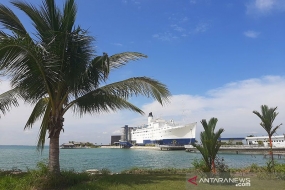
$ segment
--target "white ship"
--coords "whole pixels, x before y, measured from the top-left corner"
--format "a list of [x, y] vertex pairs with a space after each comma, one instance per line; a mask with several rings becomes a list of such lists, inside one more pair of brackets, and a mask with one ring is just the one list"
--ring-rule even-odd
[[173, 145], [179, 145], [181, 146], [195, 142], [196, 124], [198, 123], [194, 123], [182, 125], [177, 125], [173, 120], [167, 121], [160, 119], [154, 119], [151, 111], [148, 117], [148, 124], [140, 127], [132, 127], [124, 126], [124, 132], [120, 141], [124, 142], [128, 141], [133, 144], [140, 145], [153, 144], [168, 145], [172, 144]]

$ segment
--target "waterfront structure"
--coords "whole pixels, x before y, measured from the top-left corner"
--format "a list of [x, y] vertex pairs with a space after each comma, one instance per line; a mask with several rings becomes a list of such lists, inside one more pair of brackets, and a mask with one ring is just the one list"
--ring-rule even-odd
[[[232, 143], [228, 144], [228, 143], [221, 146], [219, 150], [219, 153], [233, 153], [240, 154], [238, 153], [253, 154], [260, 154], [267, 155], [270, 150], [269, 141], [269, 137], [267, 136], [255, 136], [257, 137], [236, 138], [220, 138], [221, 142], [225, 142], [228, 140], [231, 142], [235, 142], [232, 140], [236, 139], [236, 144]], [[282, 135], [278, 136], [272, 136], [272, 147], [274, 151], [274, 154], [280, 155], [285, 153], [285, 135]], [[184, 146], [187, 152], [197, 152], [196, 148], [191, 145], [186, 145]], [[238, 142], [238, 140], [243, 140], [241, 139], [245, 139], [246, 142], [245, 145], [236, 145]]]
[[121, 135], [114, 135], [112, 136], [111, 137], [111, 145], [118, 145], [120, 140], [121, 140]]
[[[269, 147], [269, 137], [267, 136], [258, 136], [256, 137], [246, 137], [246, 144], [249, 145], [258, 145], [266, 147]], [[271, 141], [272, 139], [272, 147], [285, 147], [285, 135], [281, 135], [279, 136], [272, 136]]]
[[85, 148], [89, 148], [91, 147], [87, 145], [94, 145], [91, 143], [81, 142], [77, 142], [71, 141], [68, 143], [64, 143], [61, 145], [60, 146], [61, 149], [76, 149]]
[[126, 125], [123, 129], [123, 134], [121, 139], [122, 143], [127, 141], [137, 145], [157, 144], [160, 145], [169, 145], [184, 146], [184, 145], [193, 143], [195, 142], [196, 124], [198, 123], [193, 123], [182, 125], [176, 124], [173, 120], [167, 121], [159, 118], [154, 120], [153, 116], [151, 111], [148, 117], [148, 124], [143, 126], [137, 127], [129, 127]]
[[232, 137], [230, 138], [219, 138], [219, 140], [222, 144], [233, 145], [242, 145], [244, 140], [246, 139], [243, 137]]
[[63, 149], [68, 149], [73, 148], [76, 146], [72, 143], [65, 143], [61, 145], [60, 148]]
[[131, 132], [132, 128], [129, 128], [128, 125], [125, 125], [123, 128], [122, 126], [123, 130], [120, 141], [119, 142], [120, 147], [125, 148], [129, 148], [133, 146], [133, 144], [131, 142]]

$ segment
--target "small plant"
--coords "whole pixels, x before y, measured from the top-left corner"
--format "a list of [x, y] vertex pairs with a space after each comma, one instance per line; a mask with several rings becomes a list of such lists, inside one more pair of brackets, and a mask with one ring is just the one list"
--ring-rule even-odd
[[248, 171], [252, 172], [256, 172], [261, 171], [261, 169], [263, 169], [256, 164], [255, 163], [251, 164], [252, 165], [248, 168], [251, 169]]
[[264, 146], [264, 142], [262, 141], [258, 141], [258, 146]]
[[218, 155], [215, 160], [215, 164], [217, 169], [219, 173], [222, 173], [229, 172], [229, 168], [228, 165], [226, 165], [223, 158], [219, 158]]
[[267, 172], [272, 173], [274, 170], [274, 162], [271, 160], [266, 163], [266, 168]]
[[205, 162], [204, 159], [194, 159], [192, 163], [193, 167], [194, 165], [195, 170], [198, 170], [204, 172], [209, 172]]
[[102, 168], [100, 171], [101, 174], [104, 175], [110, 175], [111, 173], [111, 171], [110, 170], [106, 168]]

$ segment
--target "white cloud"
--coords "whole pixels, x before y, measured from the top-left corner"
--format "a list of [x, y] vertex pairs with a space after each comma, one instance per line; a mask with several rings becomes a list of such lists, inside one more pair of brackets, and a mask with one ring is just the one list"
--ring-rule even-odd
[[119, 129], [114, 131], [113, 130], [112, 134], [121, 134], [122, 132], [123, 131]]
[[[192, 28], [187, 25], [188, 24], [182, 23], [185, 22], [189, 19], [186, 17], [185, 17], [181, 20], [185, 20], [182, 22], [176, 22], [180, 24], [171, 24], [170, 27], [169, 31], [162, 33], [153, 34], [152, 37], [158, 39], [162, 41], [170, 41], [178, 39], [182, 37], [184, 38], [190, 36], [188, 35], [193, 35], [206, 32], [209, 28], [209, 24], [205, 22], [201, 22], [196, 25], [192, 26]], [[180, 26], [181, 25], [183, 26]]]
[[255, 3], [256, 8], [262, 11], [267, 11], [272, 9], [275, 2], [275, 0], [256, 0]]
[[160, 33], [152, 35], [152, 37], [162, 41], [171, 41], [177, 39], [178, 37], [170, 32], [163, 32], [165, 33]]
[[137, 0], [122, 0], [122, 3], [126, 4], [130, 3], [138, 5], [142, 4], [141, 3], [141, 2]]
[[285, 5], [284, 0], [251, 0], [246, 4], [247, 10], [247, 14], [258, 16], [266, 15], [270, 13], [272, 13], [278, 11], [285, 11]]
[[185, 17], [181, 19], [180, 23], [183, 23], [188, 21], [189, 20], [188, 17]]
[[120, 43], [111, 43], [116, 46], [120, 46], [120, 47], [124, 45]]
[[243, 33], [246, 37], [253, 38], [257, 38], [258, 37], [260, 33], [259, 32], [255, 32], [255, 31], [250, 30], [248, 31], [247, 31]]
[[181, 32], [185, 31], [185, 29], [175, 24], [171, 25], [171, 27], [176, 31]]
[[[259, 118], [252, 113], [253, 110], [260, 111], [260, 106], [265, 104], [271, 107], [278, 106], [278, 110], [279, 114], [276, 119], [274, 125], [285, 123], [285, 77], [275, 76], [268, 76], [260, 78], [255, 78], [246, 80], [231, 82], [219, 88], [210, 90], [204, 95], [181, 94], [172, 96], [171, 103], [162, 107], [156, 102], [149, 103], [141, 107], [145, 113], [153, 112], [155, 117], [162, 117], [169, 120], [174, 119], [176, 123], [191, 122], [198, 122], [196, 135], [197, 139], [202, 128], [200, 124], [201, 119], [205, 119], [209, 120], [212, 117], [217, 117], [219, 121], [216, 128], [225, 128], [224, 137], [243, 137], [250, 134], [262, 135], [266, 134], [259, 124]], [[61, 134], [60, 141], [62, 143], [72, 140], [77, 141], [87, 141], [99, 144], [110, 144], [110, 135], [119, 134], [121, 128], [125, 125], [133, 126], [145, 124], [147, 120], [147, 114], [143, 116], [129, 111], [120, 111], [116, 113], [113, 112], [104, 114], [87, 115], [82, 118], [74, 116], [72, 112], [68, 112], [65, 116], [65, 122], [64, 124], [65, 132]], [[32, 107], [22, 104], [17, 108], [13, 108], [11, 112], [0, 118], [0, 144], [24, 144], [35, 145], [37, 138], [39, 127], [39, 122], [30, 130], [24, 133], [23, 128], [31, 112]], [[8, 83], [4, 81], [0, 85], [0, 93], [9, 89]], [[280, 135], [285, 133], [284, 126], [281, 126], [281, 129], [276, 132]]]
[[207, 31], [209, 27], [210, 26], [206, 23], [199, 23], [196, 27], [191, 33], [202, 33]]

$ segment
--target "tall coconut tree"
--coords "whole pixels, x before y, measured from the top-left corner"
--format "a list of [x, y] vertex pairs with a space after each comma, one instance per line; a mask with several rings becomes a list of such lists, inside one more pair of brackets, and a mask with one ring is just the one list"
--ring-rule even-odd
[[274, 107], [270, 108], [266, 105], [261, 105], [261, 113], [257, 111], [253, 111], [254, 114], [258, 116], [261, 120], [261, 122], [260, 124], [265, 131], [267, 132], [269, 140], [270, 151], [271, 159], [272, 166], [274, 166], [274, 161], [272, 145], [272, 137], [275, 132], [276, 134], [277, 129], [282, 125], [282, 123], [274, 127], [273, 124], [273, 123], [275, 119], [279, 113], [277, 111], [276, 113], [277, 107]]
[[129, 97], [141, 95], [154, 98], [162, 105], [168, 101], [170, 93], [166, 86], [158, 81], [147, 77], [134, 77], [110, 84], [107, 80], [111, 71], [122, 67], [130, 61], [136, 61], [147, 56], [136, 52], [126, 52], [117, 54], [110, 56], [104, 52], [103, 55], [96, 55], [93, 45], [94, 39], [87, 32], [79, 26], [75, 26], [76, 14], [77, 7], [74, 0], [66, 0], [63, 6], [62, 10], [56, 5], [54, 0], [43, 0], [41, 6], [37, 7], [24, 1], [12, 0], [11, 4], [20, 10], [28, 16], [34, 27], [33, 33], [29, 33], [14, 12], [6, 6], [0, 4], [0, 23], [4, 29], [0, 31], [0, 69], [10, 78], [12, 89], [8, 92], [9, 96], [3, 102], [12, 98], [21, 99], [34, 106], [34, 108], [25, 126], [25, 129], [33, 127], [36, 121], [41, 120], [38, 143], [38, 148], [43, 148], [46, 138], [49, 137], [49, 162], [48, 166], [50, 171], [57, 174], [60, 172], [59, 157], [59, 135], [63, 131], [64, 115], [69, 109], [81, 116], [89, 112], [89, 114], [127, 109], [143, 114], [143, 111], [128, 101]]
[[214, 174], [215, 172], [215, 159], [221, 145], [219, 139], [221, 135], [224, 131], [225, 130], [221, 128], [216, 132], [215, 133], [215, 129], [218, 119], [213, 117], [207, 122], [204, 118], [201, 122], [202, 125], [204, 129], [205, 130], [200, 133], [200, 139], [202, 144], [193, 144], [193, 146], [197, 148], [200, 152], [206, 165], [205, 171], [210, 172], [211, 170]]

